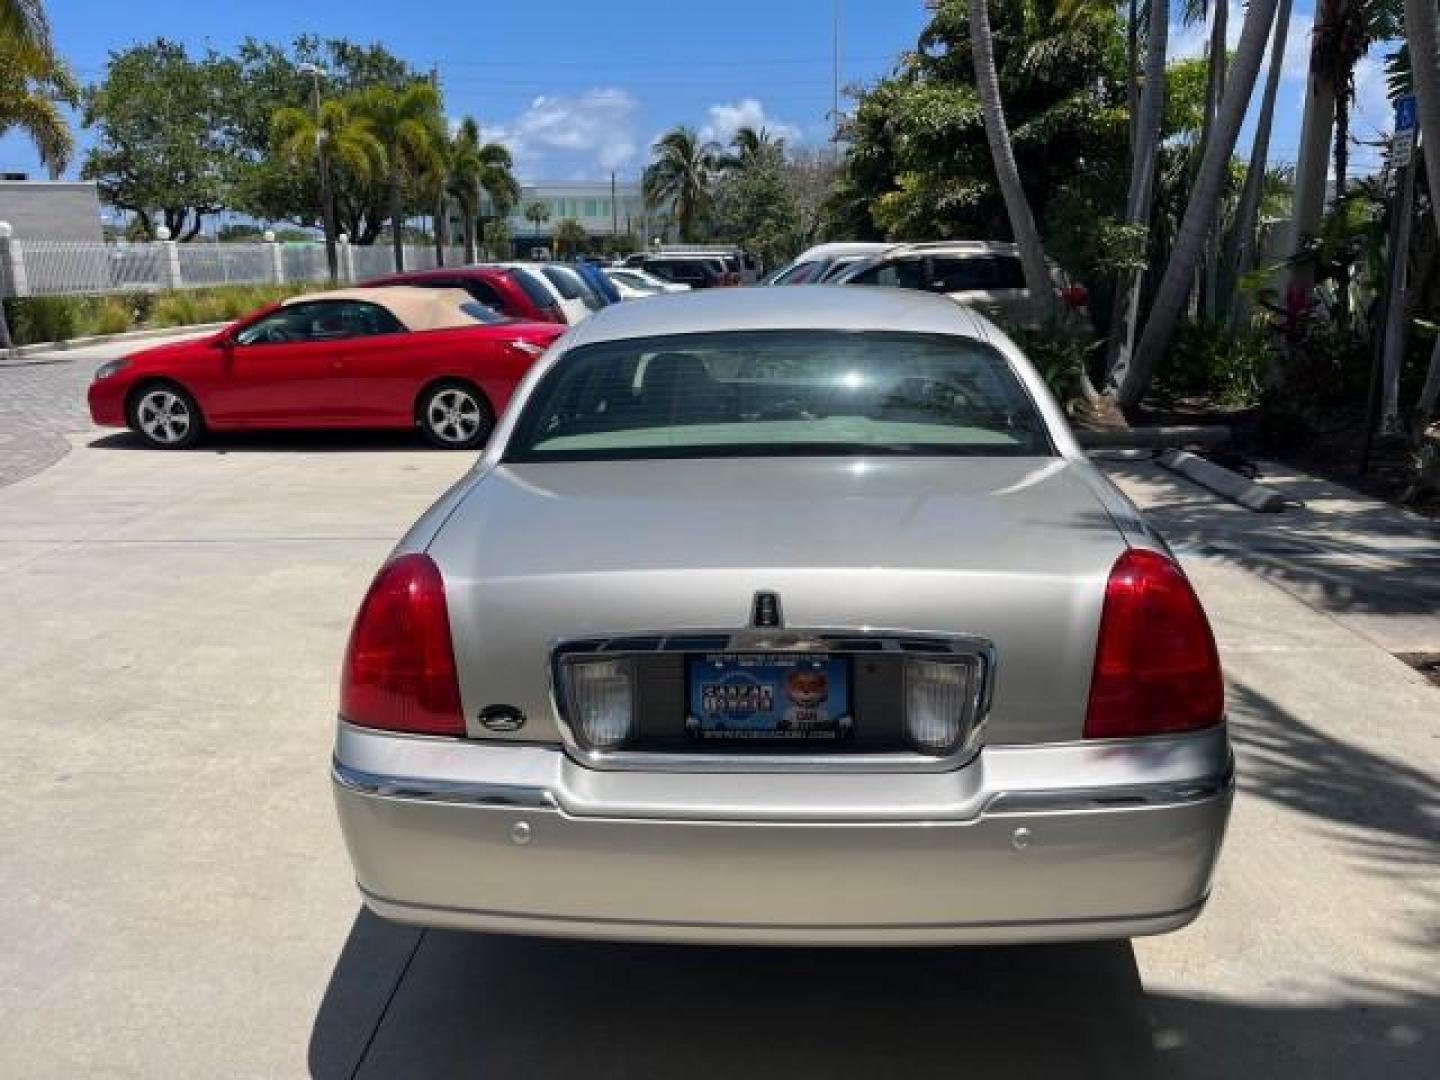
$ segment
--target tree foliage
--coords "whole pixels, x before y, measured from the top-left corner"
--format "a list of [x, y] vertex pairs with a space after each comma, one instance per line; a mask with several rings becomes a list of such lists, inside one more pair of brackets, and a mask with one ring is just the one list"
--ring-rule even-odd
[[205, 218], [227, 206], [239, 165], [228, 136], [234, 101], [243, 94], [235, 65], [212, 51], [194, 60], [181, 44], [161, 38], [110, 54], [105, 81], [84, 91], [84, 125], [96, 128], [97, 138], [82, 167], [82, 178], [94, 180], [103, 202], [133, 212], [147, 237], [162, 223], [175, 239], [190, 239], [199, 232]]

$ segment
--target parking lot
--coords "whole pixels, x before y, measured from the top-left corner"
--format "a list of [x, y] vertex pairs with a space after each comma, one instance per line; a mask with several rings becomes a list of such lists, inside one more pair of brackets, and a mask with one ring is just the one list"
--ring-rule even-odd
[[405, 526], [471, 462], [397, 436], [231, 438], [178, 454], [145, 450], [131, 436], [90, 428], [77, 401], [89, 372], [110, 349], [0, 371], [0, 400], [30, 402], [0, 415], [0, 726], [5, 836], [0, 858], [0, 1076], [74, 1076], [901, 1077], [958, 1075], [1436, 1077], [1440, 1062], [1440, 690], [1394, 655], [1440, 650], [1440, 547], [1432, 526], [1302, 477], [1276, 479], [1308, 506], [1267, 522], [1218, 501], [1145, 462], [1115, 462], [1113, 472], [1179, 547], [1214, 622], [1227, 672], [1241, 786], [1211, 905], [1197, 924], [1172, 936], [1126, 943], [953, 950], [735, 950], [538, 941], [397, 928], [361, 912], [330, 803], [327, 774], [338, 666], [350, 618], [373, 571]]

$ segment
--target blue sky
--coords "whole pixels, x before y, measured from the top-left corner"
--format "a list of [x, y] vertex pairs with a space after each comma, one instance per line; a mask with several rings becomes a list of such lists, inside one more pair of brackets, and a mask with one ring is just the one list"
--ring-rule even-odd
[[[97, 15], [97, 0], [50, 0], [57, 44], [84, 81], [101, 77], [108, 52], [162, 33], [193, 47], [227, 50], [247, 34], [283, 41], [307, 31], [365, 41], [377, 39], [421, 68], [438, 65], [451, 116], [475, 115], [489, 136], [511, 144], [523, 179], [602, 179], [613, 169], [623, 178], [637, 177], [652, 138], [675, 122], [690, 123], [723, 141], [738, 125], [764, 123], [796, 142], [824, 143], [831, 100], [832, 0], [544, 0], [533, 5], [452, 0], [248, 0], [243, 5], [189, 0], [129, 0], [110, 17]], [[923, 0], [842, 0], [842, 82], [865, 82], [886, 73], [900, 51], [913, 45], [924, 20]], [[1314, 0], [1298, 0], [1287, 53], [1286, 76], [1272, 147], [1272, 161], [1294, 160]], [[1378, 52], [1360, 65], [1353, 134], [1372, 140], [1391, 125]], [[0, 139], [0, 168], [37, 173], [34, 155], [24, 140], [13, 134]], [[1204, 50], [1205, 26], [1174, 29], [1171, 55], [1195, 55]], [[1353, 156], [1357, 169], [1376, 165], [1379, 151], [1357, 146]], [[1243, 4], [1231, 0], [1232, 45], [1244, 16]], [[1240, 148], [1248, 153], [1248, 124]]]

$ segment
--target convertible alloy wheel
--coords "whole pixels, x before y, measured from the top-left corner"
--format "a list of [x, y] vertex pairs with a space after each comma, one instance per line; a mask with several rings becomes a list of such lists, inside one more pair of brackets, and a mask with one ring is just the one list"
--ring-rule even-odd
[[480, 446], [488, 438], [492, 425], [492, 418], [488, 407], [475, 389], [463, 385], [450, 383], [435, 387], [426, 397], [421, 410], [421, 425], [428, 439], [437, 446], [452, 449], [468, 449]]
[[193, 445], [201, 435], [202, 423], [197, 406], [189, 396], [176, 388], [159, 386], [146, 391], [138, 400], [134, 408], [134, 428], [151, 445], [166, 449], [177, 449]]

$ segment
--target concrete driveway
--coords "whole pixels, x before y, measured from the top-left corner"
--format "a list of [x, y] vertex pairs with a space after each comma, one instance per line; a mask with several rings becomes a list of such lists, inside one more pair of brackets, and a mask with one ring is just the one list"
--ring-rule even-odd
[[[691, 949], [533, 941], [394, 928], [360, 912], [330, 805], [326, 775], [338, 664], [349, 619], [372, 572], [406, 524], [469, 463], [398, 439], [231, 440], [183, 455], [145, 451], [126, 436], [80, 431], [60, 463], [0, 490], [0, 793], [5, 813], [0, 876], [0, 1076], [122, 1076], [905, 1077], [958, 1075], [1424, 1077], [1440, 1076], [1440, 691], [1390, 655], [1384, 602], [1317, 594], [1214, 542], [1223, 506], [1143, 465], [1120, 466], [1121, 480], [1185, 533], [1187, 562], [1214, 617], [1229, 675], [1242, 783], [1212, 905], [1195, 927], [1165, 938], [1070, 947], [889, 951]], [[1405, 606], [1405, 644], [1440, 648], [1435, 615]], [[1410, 562], [1438, 549], [1419, 531]]]

